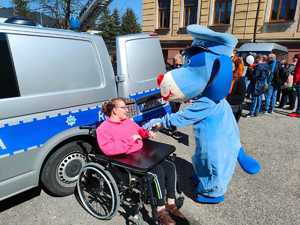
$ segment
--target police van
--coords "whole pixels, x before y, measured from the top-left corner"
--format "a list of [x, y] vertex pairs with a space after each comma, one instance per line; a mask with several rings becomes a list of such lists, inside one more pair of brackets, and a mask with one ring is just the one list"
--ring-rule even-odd
[[90, 137], [85, 129], [79, 129], [80, 126], [91, 124], [104, 119], [101, 110], [101, 102], [119, 96], [131, 99], [130, 109], [131, 115], [136, 122], [141, 123], [152, 118], [163, 115], [170, 112], [169, 104], [163, 101], [156, 86], [156, 75], [166, 71], [159, 39], [160, 38], [146, 34], [137, 34], [122, 36], [116, 38], [117, 74], [114, 74], [110, 56], [103, 40], [99, 35], [70, 31], [4, 23], [0, 23], [0, 192], [0, 200], [4, 199], [41, 184], [47, 192], [57, 196], [64, 196], [73, 193], [78, 173], [85, 162], [85, 153], [91, 151], [95, 143]]

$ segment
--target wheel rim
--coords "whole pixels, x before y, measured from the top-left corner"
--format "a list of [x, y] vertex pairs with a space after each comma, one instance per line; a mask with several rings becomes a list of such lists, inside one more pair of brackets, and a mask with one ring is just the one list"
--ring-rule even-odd
[[114, 215], [118, 208], [119, 202], [117, 197], [118, 191], [114, 187], [112, 183], [108, 178], [105, 173], [94, 167], [85, 167], [80, 174], [77, 185], [78, 193], [81, 201], [85, 209], [92, 215], [99, 219], [110, 219]]
[[57, 180], [59, 184], [65, 187], [74, 187], [77, 180], [79, 176], [80, 169], [85, 165], [86, 161], [86, 157], [81, 153], [77, 152], [74, 153], [70, 154], [64, 158], [58, 166], [56, 176], [57, 176]]

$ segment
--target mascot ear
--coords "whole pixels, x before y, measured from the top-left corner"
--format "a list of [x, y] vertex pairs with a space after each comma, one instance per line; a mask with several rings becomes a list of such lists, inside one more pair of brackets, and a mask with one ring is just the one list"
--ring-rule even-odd
[[202, 96], [207, 97], [216, 102], [218, 102], [227, 96], [229, 92], [231, 84], [232, 78], [232, 62], [229, 56], [222, 55], [221, 56], [217, 58], [214, 62], [211, 74], [210, 79], [202, 95]]

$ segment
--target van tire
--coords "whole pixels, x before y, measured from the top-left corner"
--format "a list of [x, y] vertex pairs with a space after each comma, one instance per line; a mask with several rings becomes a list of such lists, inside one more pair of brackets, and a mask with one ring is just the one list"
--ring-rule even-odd
[[78, 176], [81, 169], [86, 163], [86, 154], [91, 151], [92, 147], [90, 143], [83, 141], [72, 141], [56, 149], [56, 150], [47, 160], [42, 170], [41, 175], [41, 182], [46, 192], [54, 196], [60, 197], [69, 195], [73, 194]]

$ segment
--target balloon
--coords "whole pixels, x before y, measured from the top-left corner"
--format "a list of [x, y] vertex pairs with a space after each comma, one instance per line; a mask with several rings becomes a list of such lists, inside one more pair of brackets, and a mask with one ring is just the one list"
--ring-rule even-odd
[[254, 57], [252, 55], [248, 55], [246, 58], [246, 62], [250, 65], [252, 65], [254, 62]]

